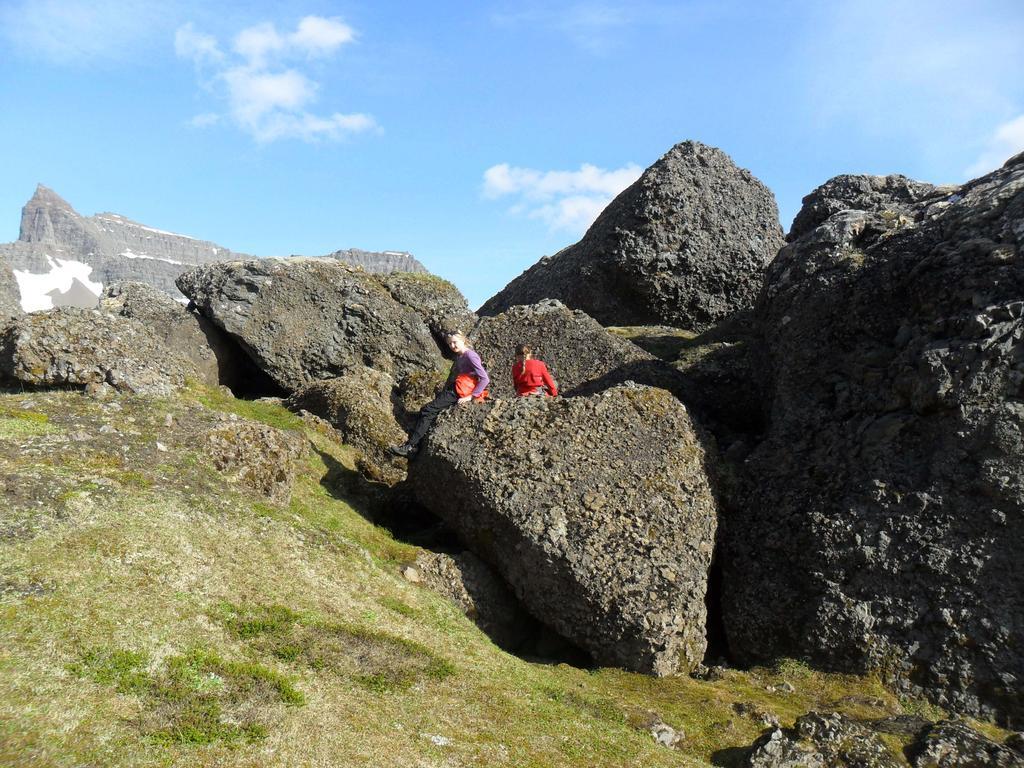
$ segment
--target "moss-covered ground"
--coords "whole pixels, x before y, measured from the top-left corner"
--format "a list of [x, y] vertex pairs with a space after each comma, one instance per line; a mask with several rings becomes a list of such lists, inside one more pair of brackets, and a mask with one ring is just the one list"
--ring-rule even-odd
[[[866, 718], [921, 710], [923, 704], [898, 700], [874, 679], [824, 674], [790, 661], [774, 669], [727, 670], [714, 682], [681, 677], [658, 679], [611, 669], [590, 670], [523, 660], [501, 650], [452, 604], [401, 577], [399, 568], [418, 552], [373, 523], [372, 494], [349, 495], [327, 479], [354, 474], [353, 456], [345, 446], [271, 402], [239, 402], [222, 392], [193, 388], [174, 398], [96, 401], [74, 392], [0, 393], [0, 669], [0, 766], [615, 766], [736, 765], [771, 713], [786, 725], [810, 709], [835, 710]], [[203, 447], [206, 432], [230, 418], [254, 419], [300, 434], [309, 445], [288, 504], [274, 505], [230, 484], [213, 469]], [[646, 726], [659, 719], [685, 734], [676, 750], [656, 744]]]

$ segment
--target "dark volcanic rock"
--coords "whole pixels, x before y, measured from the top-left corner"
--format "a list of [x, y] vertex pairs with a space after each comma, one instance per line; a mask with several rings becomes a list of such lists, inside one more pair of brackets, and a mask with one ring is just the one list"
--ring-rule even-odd
[[579, 242], [534, 265], [484, 304], [479, 313], [490, 316], [518, 304], [532, 304], [546, 298], [557, 298], [569, 306], [584, 311], [604, 325], [671, 325], [701, 331], [735, 311], [751, 307], [760, 287], [764, 269], [784, 243], [773, 194], [746, 170], [737, 168], [724, 152], [689, 140], [675, 146], [610, 203]]
[[724, 520], [723, 598], [729, 647], [743, 662], [790, 655], [845, 670], [876, 670], [902, 690], [925, 693], [943, 706], [1020, 721], [1024, 713], [1024, 570], [1019, 566], [1024, 537], [1024, 161], [1022, 154], [1000, 169], [939, 199], [928, 197], [901, 219], [884, 213], [892, 207], [874, 197], [870, 211], [839, 211], [786, 247], [770, 268], [759, 309], [765, 360], [761, 376], [771, 389], [768, 435], [745, 462], [751, 486], [743, 511]]
[[863, 726], [837, 713], [827, 715], [811, 712], [797, 719], [792, 730], [775, 729], [757, 741], [746, 761], [747, 768], [898, 768], [901, 764], [876, 735]]
[[716, 523], [715, 505], [705, 472], [705, 456], [685, 409], [671, 394], [659, 389], [626, 384], [592, 397], [496, 400], [493, 405], [470, 405], [442, 414], [409, 472], [418, 501], [451, 524], [475, 553], [496, 567], [531, 614], [591, 654], [597, 662], [663, 675], [693, 669], [705, 652], [705, 596]]
[[452, 283], [430, 274], [424, 274], [395, 272], [379, 277], [381, 282], [398, 302], [416, 311], [421, 315], [433, 334], [441, 341], [445, 334], [456, 332], [467, 334], [477, 321], [476, 315], [468, 309], [466, 299]]
[[296, 258], [292, 259], [266, 259], [210, 265], [187, 272], [178, 279], [179, 289], [194, 301], [201, 312], [238, 341], [254, 362], [285, 390], [291, 393], [314, 381], [338, 377], [353, 368], [367, 366], [398, 379], [415, 372], [448, 367], [421, 314], [396, 300], [377, 276], [333, 260]]
[[498, 397], [511, 397], [515, 395], [511, 377], [515, 348], [521, 342], [532, 346], [536, 358], [545, 361], [562, 392], [571, 393], [587, 385], [602, 389], [631, 379], [648, 384], [651, 372], [656, 369], [664, 371], [668, 368], [650, 354], [628, 341], [610, 333], [583, 312], [570, 310], [559, 301], [549, 300], [533, 305], [515, 306], [496, 316], [481, 318], [471, 335], [471, 341], [492, 377], [491, 392]]
[[184, 385], [187, 377], [198, 378], [198, 373], [192, 361], [167, 349], [157, 335], [137, 320], [91, 310], [66, 307], [25, 315], [10, 321], [0, 336], [0, 379], [36, 386], [67, 386], [108, 385], [119, 391], [164, 396]]
[[917, 745], [913, 745], [911, 764], [916, 768], [1024, 768], [1024, 756], [1005, 746], [992, 741], [963, 723], [956, 721], [943, 721], [931, 727]]
[[223, 384], [230, 386], [236, 383], [237, 375], [243, 365], [241, 351], [211, 321], [187, 309], [167, 294], [145, 283], [121, 282], [108, 286], [101, 295], [100, 308], [106, 312], [136, 319], [155, 333], [169, 349], [193, 362], [203, 382], [212, 386]]
[[0, 318], [5, 318], [22, 314], [19, 288], [10, 265], [0, 258]]
[[794, 221], [787, 239], [793, 241], [827, 221], [832, 216], [843, 211], [854, 210], [882, 214], [884, 218], [894, 221], [901, 216], [911, 222], [920, 216], [923, 210], [922, 201], [934, 200], [947, 197], [954, 189], [949, 187], [940, 187], [912, 180], [900, 175], [879, 176], [863, 175], [841, 175], [831, 179], [802, 199], [802, 207]]
[[391, 400], [395, 381], [388, 375], [366, 367], [353, 368], [343, 377], [311, 383], [294, 394], [285, 403], [292, 410], [306, 410], [328, 421], [340, 434], [342, 440], [360, 451], [361, 455], [357, 461], [360, 472], [369, 479], [393, 485], [405, 479], [405, 461], [397, 459], [388, 452], [388, 447], [405, 441], [406, 435], [396, 420]]

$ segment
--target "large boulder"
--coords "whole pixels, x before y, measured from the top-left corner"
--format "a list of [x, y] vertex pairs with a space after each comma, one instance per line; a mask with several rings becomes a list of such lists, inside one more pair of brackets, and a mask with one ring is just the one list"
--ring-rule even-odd
[[875, 197], [869, 210], [839, 210], [782, 250], [768, 273], [758, 315], [764, 337], [761, 379], [771, 384], [767, 436], [745, 462], [751, 485], [741, 510], [724, 521], [723, 602], [728, 645], [742, 663], [791, 655], [843, 670], [874, 670], [902, 691], [924, 693], [943, 706], [1020, 721], [1024, 711], [1024, 510], [1024, 154], [1001, 169], [940, 197], [928, 196], [901, 217], [886, 212], [909, 204], [901, 193], [887, 205]]
[[1006, 744], [1000, 744], [991, 740], [961, 721], [943, 721], [930, 727], [912, 747], [910, 751], [912, 755], [911, 763], [914, 768], [1024, 768], [1024, 756]]
[[838, 713], [823, 714], [811, 712], [797, 719], [792, 729], [775, 728], [755, 742], [744, 763], [747, 768], [897, 768], [903, 764], [886, 746], [879, 736], [868, 728]]
[[447, 521], [477, 555], [494, 565], [531, 614], [592, 655], [598, 663], [658, 674], [688, 671], [701, 662], [706, 646], [706, 588], [716, 526], [716, 508], [705, 470], [705, 455], [685, 408], [665, 390], [626, 384], [591, 397], [499, 400], [492, 405], [460, 407], [442, 414], [409, 472], [417, 501]]
[[193, 362], [203, 382], [212, 386], [223, 384], [230, 386], [236, 381], [244, 366], [239, 349], [212, 322], [198, 314], [187, 310], [185, 306], [166, 293], [148, 284], [139, 282], [118, 282], [106, 287], [101, 295], [100, 306], [102, 311], [135, 319], [150, 328], [168, 348]]
[[368, 366], [398, 379], [417, 371], [446, 367], [440, 349], [419, 311], [397, 301], [379, 277], [334, 260], [295, 258], [228, 262], [196, 268], [178, 277], [177, 284], [207, 318], [235, 338], [256, 364], [287, 392], [294, 392], [309, 383], [338, 376], [355, 367]]
[[21, 298], [19, 288], [10, 265], [0, 258], [0, 319], [22, 314]]
[[345, 376], [311, 383], [292, 395], [286, 402], [287, 407], [297, 411], [305, 410], [328, 421], [339, 433], [342, 440], [360, 451], [357, 465], [363, 475], [369, 479], [393, 485], [405, 479], [405, 462], [390, 454], [387, 447], [406, 441], [406, 433], [397, 422], [391, 400], [396, 385], [389, 375], [365, 367], [351, 369]]
[[776, 203], [771, 192], [748, 171], [737, 167], [723, 151], [690, 140], [675, 146], [610, 203], [579, 242], [534, 265], [485, 303], [479, 313], [490, 316], [518, 304], [532, 304], [546, 298], [558, 298], [570, 307], [584, 311], [604, 325], [672, 325], [702, 331], [737, 310], [752, 307], [766, 266], [784, 243]]
[[469, 338], [492, 378], [491, 391], [496, 397], [511, 397], [515, 395], [511, 374], [516, 347], [523, 342], [533, 347], [535, 357], [546, 362], [562, 393], [573, 393], [584, 387], [603, 389], [630, 379], [648, 384], [653, 370], [668, 370], [655, 357], [627, 340], [609, 333], [596, 321], [581, 311], [571, 310], [557, 300], [546, 300], [534, 305], [515, 306], [493, 317], [482, 317]]
[[166, 348], [162, 340], [149, 328], [136, 320], [94, 310], [64, 307], [30, 314], [11, 320], [0, 334], [0, 379], [35, 386], [109, 386], [121, 392], [155, 395], [166, 395], [183, 386], [188, 378], [197, 378], [199, 374], [191, 360]]

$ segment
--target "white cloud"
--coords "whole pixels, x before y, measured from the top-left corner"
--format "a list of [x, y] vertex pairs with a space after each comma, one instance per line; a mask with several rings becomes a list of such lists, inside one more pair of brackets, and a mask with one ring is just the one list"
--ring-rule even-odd
[[309, 55], [324, 55], [332, 52], [342, 45], [354, 40], [355, 35], [354, 30], [337, 19], [330, 19], [312, 16], [307, 16], [300, 21], [297, 31], [289, 37], [291, 44], [298, 49], [306, 51]]
[[170, 11], [166, 4], [148, 0], [4, 0], [0, 5], [0, 34], [12, 49], [64, 65], [79, 65], [99, 61], [123, 59], [149, 44], [153, 36], [164, 24]]
[[328, 55], [355, 38], [354, 30], [338, 19], [308, 16], [301, 19], [296, 30], [289, 34], [280, 34], [274, 25], [267, 22], [242, 30], [235, 38], [233, 49], [252, 66], [263, 66], [272, 56], [283, 57], [298, 55], [313, 56]]
[[292, 70], [276, 73], [272, 73], [246, 67], [236, 67], [223, 72], [221, 76], [227, 87], [232, 114], [242, 123], [252, 125], [269, 113], [279, 110], [287, 113], [299, 111], [315, 98], [316, 84], [300, 73]]
[[273, 24], [266, 22], [242, 30], [235, 38], [233, 50], [240, 55], [252, 66], [263, 66], [268, 54], [284, 51], [287, 44], [285, 39], [277, 31]]
[[483, 175], [483, 196], [489, 199], [512, 196], [514, 200], [510, 213], [544, 221], [552, 229], [581, 232], [587, 228], [614, 197], [638, 178], [643, 170], [632, 163], [617, 170], [605, 170], [590, 164], [583, 164], [578, 171], [543, 171], [512, 166], [503, 163], [488, 168]]
[[299, 138], [311, 142], [322, 139], [338, 141], [352, 134], [366, 131], [376, 128], [376, 123], [371, 116], [363, 114], [333, 114], [328, 117], [319, 117], [307, 113], [295, 114], [276, 112], [267, 119], [261, 121], [253, 128], [255, 138], [262, 142], [270, 142], [280, 138]]
[[1024, 151], [1024, 114], [999, 125], [990, 138], [981, 156], [969, 167], [965, 171], [965, 177], [973, 178], [996, 169], [1012, 156]]
[[[291, 137], [311, 142], [321, 140], [336, 141], [377, 127], [373, 118], [365, 113], [317, 115], [307, 111], [317, 101], [320, 84], [298, 69], [299, 65], [285, 66], [285, 62], [328, 55], [355, 38], [354, 31], [338, 19], [308, 16], [301, 20], [293, 33], [281, 33], [269, 22], [247, 27], [235, 36], [231, 48], [232, 56], [224, 56], [215, 38], [195, 31], [190, 23], [178, 29], [176, 36], [176, 50], [179, 57], [192, 60], [203, 74], [205, 88], [226, 102], [228, 119], [262, 144]], [[215, 125], [214, 115], [206, 114], [192, 119], [192, 126]]]
[[175, 34], [175, 50], [177, 55], [182, 58], [190, 59], [199, 64], [213, 64], [223, 59], [223, 54], [220, 50], [216, 40], [213, 36], [196, 32], [192, 24], [188, 23], [178, 29]]

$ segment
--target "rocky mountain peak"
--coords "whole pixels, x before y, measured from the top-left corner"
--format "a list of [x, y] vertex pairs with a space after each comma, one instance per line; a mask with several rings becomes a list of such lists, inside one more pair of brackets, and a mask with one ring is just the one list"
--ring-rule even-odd
[[[183, 299], [173, 281], [190, 267], [227, 261], [255, 258], [248, 254], [235, 252], [216, 243], [150, 226], [111, 211], [83, 217], [55, 191], [40, 183], [22, 211], [18, 241], [0, 244], [0, 261], [6, 262], [19, 284], [21, 309], [32, 311], [57, 306], [95, 307], [103, 288], [122, 281], [143, 282], [179, 300]], [[370, 273], [412, 272], [429, 274], [424, 266], [409, 253], [402, 251], [373, 252], [350, 249], [337, 251], [324, 257], [360, 266]], [[0, 288], [8, 298], [15, 294], [3, 288], [5, 274], [0, 276]]]
[[[63, 224], [81, 218], [69, 203], [52, 190], [39, 183], [33, 195], [23, 208], [18, 241], [27, 242], [54, 242]], [[60, 224], [55, 224], [55, 220], [59, 220]]]

